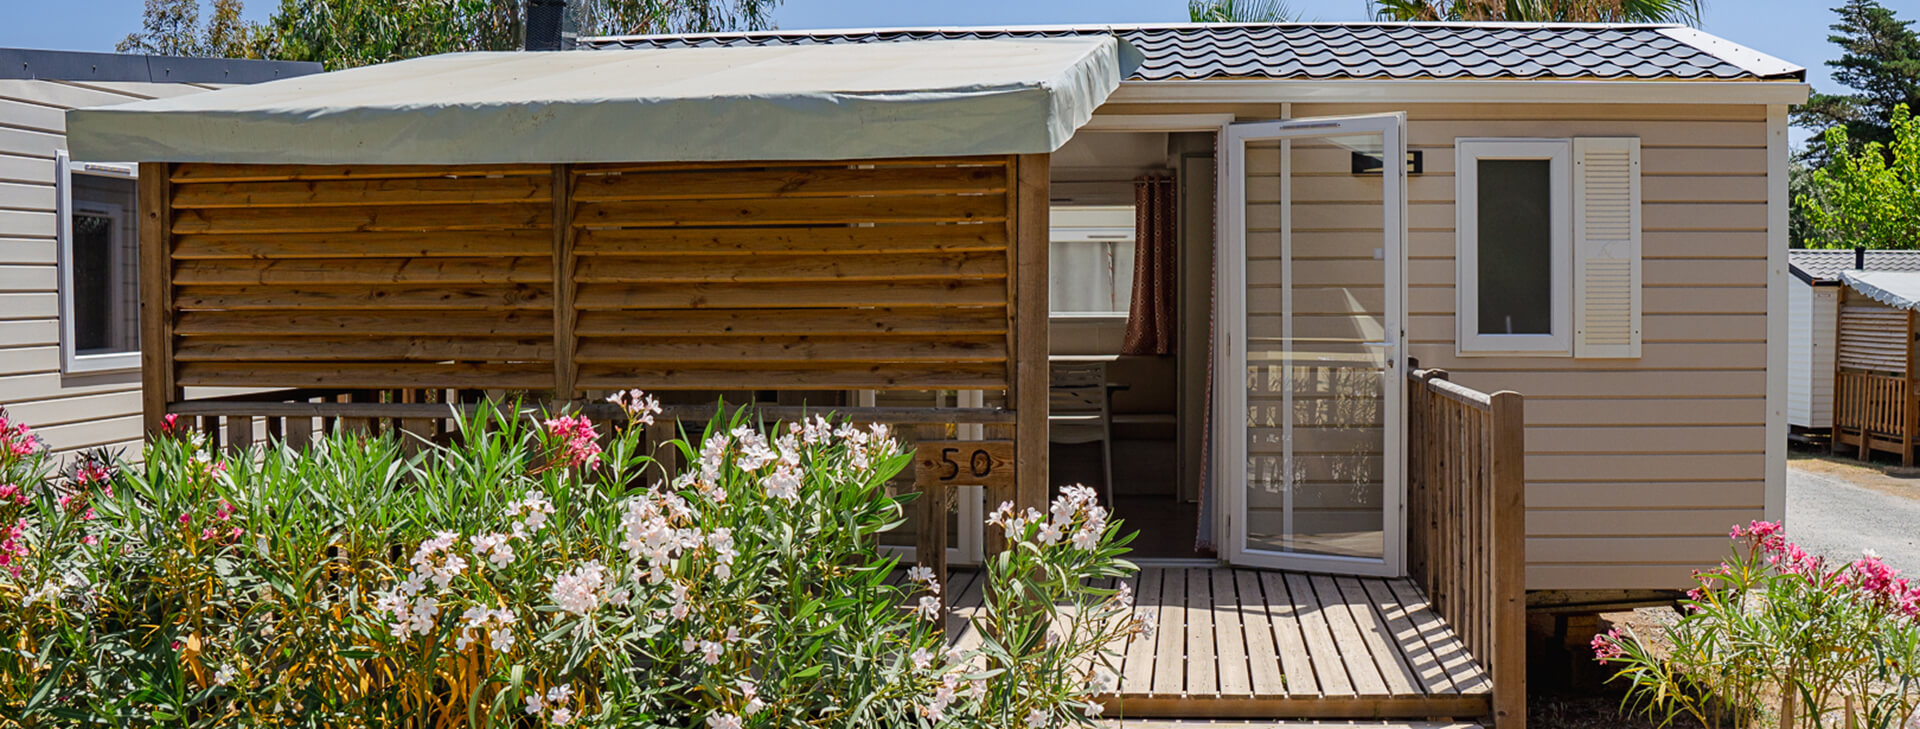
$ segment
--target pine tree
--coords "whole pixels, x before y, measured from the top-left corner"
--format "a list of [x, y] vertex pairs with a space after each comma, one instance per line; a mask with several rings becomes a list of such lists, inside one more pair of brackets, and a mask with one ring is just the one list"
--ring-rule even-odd
[[[1913, 21], [1903, 21], [1875, 0], [1848, 0], [1847, 4], [1834, 10], [1841, 16], [1828, 39], [1845, 51], [1840, 59], [1826, 62], [1838, 83], [1857, 92], [1853, 94], [1815, 94], [1807, 103], [1793, 112], [1795, 124], [1820, 131], [1836, 125], [1844, 126], [1848, 143], [1892, 142], [1894, 109], [1902, 105], [1920, 109], [1920, 35], [1912, 27]], [[1835, 153], [1820, 140], [1810, 152], [1816, 162], [1829, 158]]]

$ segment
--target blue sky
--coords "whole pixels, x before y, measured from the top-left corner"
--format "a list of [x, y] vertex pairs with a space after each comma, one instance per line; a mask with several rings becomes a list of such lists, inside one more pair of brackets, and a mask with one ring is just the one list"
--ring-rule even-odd
[[[960, 2], [936, 2], [928, 0], [785, 0], [774, 14], [780, 27], [792, 29], [880, 26], [1030, 24], [1051, 23], [1174, 21], [1185, 20], [1185, 0], [964, 0]], [[1843, 0], [1708, 0], [1708, 12], [1702, 29], [1807, 67], [1816, 89], [1833, 89], [1824, 61], [1837, 57], [1839, 51], [1825, 40], [1835, 16], [1830, 9]], [[71, 50], [111, 50], [115, 42], [138, 27], [143, 0], [0, 0], [0, 47], [53, 48]], [[1308, 20], [1364, 20], [1365, 0], [1296, 0], [1291, 4]], [[1920, 10], [1912, 0], [1882, 0], [1908, 20], [1920, 20]], [[273, 0], [250, 0], [246, 15], [262, 20], [278, 3]]]

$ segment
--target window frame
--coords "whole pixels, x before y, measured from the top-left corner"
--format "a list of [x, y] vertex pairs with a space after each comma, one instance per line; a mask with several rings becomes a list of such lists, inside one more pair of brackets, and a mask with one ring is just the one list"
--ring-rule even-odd
[[[1456, 163], [1455, 174], [1456, 356], [1573, 356], [1573, 201], [1572, 138], [1462, 138], [1455, 141]], [[1550, 299], [1554, 305], [1548, 334], [1483, 334], [1479, 332], [1478, 163], [1482, 160], [1544, 160], [1549, 162], [1551, 231], [1550, 244]]]
[[[1103, 244], [1107, 249], [1109, 280], [1105, 283], [1108, 290], [1117, 291], [1123, 284], [1130, 292], [1133, 276], [1132, 268], [1123, 273], [1117, 265], [1119, 257], [1115, 247], [1123, 243], [1131, 247], [1137, 246], [1136, 233], [1130, 228], [1119, 226], [1067, 225], [1049, 227], [1048, 244], [1050, 253], [1057, 244]], [[1126, 309], [1095, 311], [1054, 311], [1049, 300], [1049, 319], [1065, 321], [1085, 321], [1123, 322], [1131, 316], [1131, 301]], [[1130, 207], [1118, 205], [1068, 206], [1069, 207]]]
[[[73, 197], [75, 173], [138, 180], [138, 166], [131, 163], [75, 163], [66, 150], [58, 150], [55, 157], [57, 265], [58, 284], [57, 288], [61, 365], [63, 374], [82, 374], [120, 372], [139, 369], [142, 363], [138, 339], [132, 351], [94, 354], [83, 354], [77, 351], [75, 303], [73, 299], [74, 285], [74, 262], [72, 216], [77, 210]], [[131, 245], [137, 271], [139, 240], [137, 210], [126, 210], [122, 206], [106, 205], [99, 208], [120, 207], [119, 215], [133, 220], [135, 232]], [[139, 322], [139, 302], [136, 298], [134, 317]]]

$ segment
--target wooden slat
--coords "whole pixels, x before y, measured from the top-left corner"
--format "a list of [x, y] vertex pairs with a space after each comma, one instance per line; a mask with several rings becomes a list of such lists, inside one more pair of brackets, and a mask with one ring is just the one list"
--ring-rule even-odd
[[641, 366], [581, 365], [578, 387], [612, 389], [645, 382], [650, 389], [692, 389], [759, 390], [772, 383], [793, 382], [819, 388], [909, 389], [972, 389], [997, 390], [1004, 386], [1004, 367], [996, 364], [977, 365], [957, 364], [912, 365], [902, 364], [864, 365], [843, 369], [753, 368], [669, 369]]
[[[577, 204], [573, 195], [573, 177], [565, 164], [552, 166], [550, 186], [555, 193], [551, 201], [552, 246], [549, 264], [551, 268], [550, 280], [555, 288], [553, 317], [555, 323], [553, 334], [555, 396], [563, 400], [571, 400], [576, 393], [577, 376], [577, 329], [576, 282], [574, 276], [578, 263], [573, 251], [576, 229], [570, 224]], [[944, 577], [944, 563], [940, 574]]]
[[168, 262], [172, 240], [168, 233], [170, 212], [168, 197], [171, 187], [167, 180], [171, 167], [163, 162], [141, 165], [137, 182], [140, 223], [138, 227], [139, 245], [141, 311], [142, 395], [143, 431], [155, 434], [163, 429], [167, 405], [178, 398], [171, 348], [173, 319], [170, 313], [172, 290]]
[[526, 284], [488, 286], [395, 285], [375, 286], [284, 286], [280, 285], [175, 287], [173, 299], [178, 310], [211, 309], [249, 310], [282, 309], [371, 310], [385, 312], [412, 311], [475, 310], [504, 311], [532, 310], [551, 311], [553, 299], [549, 286]]
[[482, 338], [403, 336], [311, 337], [294, 338], [256, 336], [247, 337], [185, 337], [175, 348], [175, 360], [184, 362], [307, 361], [405, 360], [412, 361], [485, 360], [551, 360], [553, 356], [552, 340], [545, 338]]
[[352, 232], [258, 235], [190, 235], [177, 237], [173, 260], [273, 259], [286, 258], [428, 258], [518, 256], [545, 256], [551, 251], [551, 235], [543, 229], [470, 232], [382, 233]]
[[1186, 606], [1188, 602], [1188, 589], [1184, 570], [1176, 568], [1159, 568], [1162, 574], [1159, 622], [1156, 630], [1155, 665], [1151, 695], [1187, 695], [1186, 670], [1189, 665], [1187, 658]]
[[349, 180], [372, 179], [506, 176], [548, 174], [550, 168], [545, 165], [289, 165], [202, 163], [173, 164], [171, 180], [177, 183], [267, 182], [309, 180]]
[[752, 339], [731, 338], [707, 339], [693, 337], [664, 340], [611, 340], [589, 339], [580, 345], [576, 360], [583, 364], [635, 363], [787, 363], [810, 362], [870, 363], [915, 362], [932, 363], [1005, 362], [1004, 341], [989, 336], [969, 338], [944, 337], [918, 340], [903, 339], [796, 337]]
[[1289, 604], [1298, 622], [1313, 670], [1314, 676], [1323, 696], [1353, 696], [1357, 694], [1354, 681], [1350, 678], [1326, 616], [1327, 612], [1304, 574], [1289, 573], [1282, 576], [1291, 599]]
[[682, 309], [794, 309], [867, 307], [913, 307], [917, 308], [1004, 307], [1006, 285], [996, 280], [927, 280], [906, 282], [890, 281], [845, 282], [833, 281], [760, 283], [678, 284], [634, 286], [589, 283], [579, 286], [575, 301], [581, 310]]
[[449, 336], [460, 335], [533, 337], [550, 335], [552, 328], [551, 311], [511, 312], [378, 313], [313, 311], [296, 313], [203, 311], [179, 313], [174, 334], [184, 337], [203, 335], [304, 335], [327, 336], [358, 335], [373, 339], [402, 336]]
[[1349, 648], [1349, 653], [1365, 653], [1371, 656], [1372, 662], [1384, 680], [1389, 694], [1400, 696], [1415, 695], [1424, 689], [1417, 683], [1419, 678], [1407, 664], [1406, 660], [1392, 641], [1392, 635], [1383, 616], [1376, 612], [1364, 589], [1354, 577], [1334, 577], [1333, 581], [1361, 635], [1363, 645]]
[[[1009, 317], [1010, 356], [1001, 380], [1019, 420], [1016, 426], [1016, 464], [1015, 507], [1045, 509], [1051, 487], [1049, 457], [1050, 363], [1049, 272], [1051, 247], [1049, 221], [1050, 159], [1049, 155], [1021, 155], [1016, 159], [1015, 189], [1010, 192], [1016, 213], [1012, 223], [1013, 254], [1004, 260], [1010, 266], [1008, 308], [999, 314]], [[991, 198], [1006, 201], [1007, 197]]]
[[1269, 600], [1261, 589], [1257, 573], [1250, 570], [1231, 570], [1238, 598], [1240, 615], [1250, 672], [1251, 694], [1264, 697], [1281, 696], [1287, 694], [1286, 679], [1273, 632], [1272, 623], [1268, 616]]
[[690, 200], [646, 202], [581, 203], [575, 219], [575, 225], [621, 227], [698, 227], [732, 225], [837, 225], [852, 222], [875, 223], [925, 223], [998, 222], [1008, 215], [1001, 195], [946, 195], [860, 198], [721, 200]]
[[1357, 694], [1364, 696], [1392, 695], [1385, 681], [1366, 648], [1366, 644], [1332, 577], [1327, 575], [1312, 575], [1308, 580], [1322, 608], [1321, 612], [1337, 645], [1341, 648], [1337, 653], [1344, 666]]
[[713, 282], [878, 281], [929, 279], [944, 280], [1005, 278], [1005, 258], [997, 253], [965, 253], [880, 257], [757, 256], [751, 258], [682, 256], [664, 260], [584, 258], [574, 276], [580, 283], [622, 283], [648, 285]]
[[535, 257], [350, 259], [294, 259], [263, 261], [189, 261], [176, 264], [174, 276], [176, 285], [251, 285], [255, 284], [316, 285], [431, 284], [441, 286], [452, 286], [550, 282], [554, 273], [550, 256]]
[[947, 224], [943, 225], [897, 225], [862, 227], [584, 229], [577, 231], [577, 253], [582, 256], [652, 257], [656, 256], [797, 254], [820, 255], [886, 255], [924, 253], [990, 252], [1006, 250], [1004, 226]]
[[579, 336], [776, 336], [780, 335], [859, 336], [882, 334], [967, 336], [1000, 334], [1005, 330], [999, 309], [945, 311], [880, 308], [864, 310], [806, 312], [805, 317], [750, 310], [719, 310], [672, 312], [582, 312], [579, 325]]
[[292, 363], [248, 363], [242, 364], [195, 362], [179, 364], [179, 384], [191, 386], [382, 388], [427, 387], [542, 389], [551, 388], [551, 366], [546, 363], [513, 364], [339, 363], [306, 364]]
[[1267, 572], [1259, 575], [1259, 582], [1265, 601], [1267, 619], [1270, 625], [1279, 656], [1288, 696], [1321, 696], [1321, 686], [1304, 635], [1297, 602], [1293, 600], [1283, 577], [1279, 574]]
[[179, 185], [170, 203], [176, 209], [274, 207], [320, 207], [366, 205], [465, 204], [542, 202], [550, 198], [549, 178], [537, 176], [508, 177], [383, 179], [379, 180], [259, 182]]
[[1212, 695], [1220, 693], [1218, 654], [1213, 625], [1215, 619], [1210, 570], [1205, 568], [1186, 569], [1186, 652], [1187, 664], [1186, 693], [1193, 695]]
[[524, 229], [547, 229], [551, 216], [550, 205], [544, 202], [535, 204], [445, 205], [388, 207], [262, 208], [176, 211], [172, 229], [175, 234], [269, 234], [278, 233], [476, 231]]
[[[1136, 635], [1129, 639], [1122, 664], [1117, 689], [1122, 694], [1145, 694], [1151, 692], [1155, 667], [1154, 650], [1156, 639]], [[1148, 610], [1156, 609], [1161, 603], [1162, 570], [1155, 568], [1145, 568], [1128, 581], [1135, 589], [1135, 607], [1132, 614], [1138, 615]]]
[[1393, 642], [1407, 662], [1408, 666], [1418, 678], [1418, 684], [1426, 693], [1459, 693], [1458, 689], [1420, 630], [1413, 622], [1411, 613], [1383, 579], [1361, 579], [1362, 586], [1368, 598], [1380, 613]]
[[1241, 613], [1244, 602], [1238, 594], [1232, 571], [1225, 569], [1206, 569], [1211, 582], [1212, 614], [1214, 633], [1214, 648], [1217, 658], [1218, 691], [1224, 695], [1249, 695], [1253, 693], [1253, 682], [1248, 656], [1246, 629]]
[[920, 195], [1003, 192], [1008, 184], [1004, 166], [863, 169], [826, 167], [747, 170], [691, 170], [579, 176], [577, 195], [582, 202], [844, 197], [882, 195]]
[[960, 157], [911, 157], [864, 159], [855, 162], [828, 160], [824, 161], [790, 160], [601, 163], [572, 165], [575, 170], [583, 174], [598, 174], [636, 172], [651, 173], [682, 170], [734, 170], [844, 168], [852, 165], [874, 168], [892, 168], [896, 167], [929, 168], [952, 166], [1005, 166], [1007, 158], [1002, 156], [964, 156]]
[[1470, 654], [1455, 632], [1434, 612], [1427, 598], [1419, 594], [1417, 587], [1407, 581], [1389, 581], [1388, 585], [1407, 611], [1410, 621], [1425, 639], [1446, 672], [1450, 680], [1461, 693], [1485, 693], [1491, 691], [1491, 685], [1484, 672]]

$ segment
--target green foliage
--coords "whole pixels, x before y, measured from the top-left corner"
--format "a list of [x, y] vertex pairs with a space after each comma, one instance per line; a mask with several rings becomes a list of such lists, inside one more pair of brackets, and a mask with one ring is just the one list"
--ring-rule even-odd
[[1857, 727], [1864, 729], [1907, 728], [1920, 706], [1920, 590], [1870, 552], [1852, 563], [1830, 565], [1788, 541], [1777, 523], [1755, 522], [1733, 532], [1738, 544], [1731, 558], [1712, 570], [1694, 573], [1698, 585], [1682, 603], [1683, 615], [1654, 641], [1615, 629], [1592, 639], [1596, 660], [1617, 670], [1613, 679], [1627, 684], [1625, 705], [1665, 725], [1686, 717], [1702, 726], [1750, 728]]
[[[1913, 21], [1904, 21], [1874, 0], [1848, 0], [1847, 4], [1834, 10], [1840, 17], [1828, 39], [1845, 51], [1839, 59], [1826, 62], [1835, 70], [1834, 77], [1841, 84], [1858, 92], [1853, 94], [1814, 94], [1806, 104], [1793, 110], [1793, 122], [1799, 126], [1820, 130], [1841, 125], [1848, 146], [1870, 142], [1892, 143], [1893, 139], [1893, 120], [1896, 107], [1920, 108], [1920, 35], [1911, 28]], [[1809, 151], [1816, 166], [1841, 149], [1825, 143], [1824, 138]]]
[[[886, 486], [910, 459], [883, 428], [859, 429], [818, 419], [761, 433], [744, 413], [670, 445], [686, 468], [675, 474], [646, 451], [647, 402], [624, 399], [633, 416], [607, 434], [583, 417], [536, 418], [513, 407], [462, 424], [460, 442], [409, 456], [394, 438], [337, 433], [300, 452], [279, 446], [228, 455], [181, 428], [148, 443], [143, 463], [110, 471], [93, 462], [66, 478], [45, 479], [43, 448], [12, 449], [0, 430], [0, 478], [19, 479], [26, 491], [0, 491], [0, 555], [0, 715], [28, 726], [499, 727], [913, 727], [936, 723], [991, 729], [1091, 724], [1093, 688], [1111, 683], [1117, 647], [1152, 618], [1134, 615], [1127, 596], [1088, 583], [1131, 573], [1119, 529], [1083, 489], [1068, 489], [1048, 514], [998, 512], [1013, 549], [990, 564], [987, 608], [971, 618], [944, 612], [931, 573], [891, 581], [898, 564], [878, 551], [879, 536], [903, 523], [904, 505]], [[979, 648], [950, 652], [937, 626], [971, 619], [982, 634]]]
[[1367, 0], [1370, 8], [1379, 19], [1402, 21], [1497, 21], [1520, 22], [1671, 22], [1698, 24], [1705, 0]]
[[1796, 197], [1795, 204], [1803, 213], [1809, 229], [1806, 239], [1800, 242], [1807, 247], [1863, 247], [1881, 249], [1920, 249], [1920, 121], [1915, 120], [1904, 105], [1896, 108], [1891, 119], [1893, 134], [1892, 143], [1869, 142], [1850, 149], [1843, 126], [1828, 128], [1824, 142], [1839, 153], [1824, 167], [1812, 171], [1807, 180], [1807, 192]]
[[1294, 12], [1284, 0], [1189, 0], [1189, 17], [1192, 23], [1261, 23], [1290, 22], [1298, 19], [1298, 14]]
[[[201, 0], [147, 0], [142, 30], [123, 41], [118, 49], [167, 55], [263, 58], [318, 62], [333, 70], [449, 52], [514, 50], [521, 46], [524, 20], [522, 0], [282, 0], [267, 23], [248, 23], [241, 18], [242, 0], [212, 0], [213, 16], [204, 26], [199, 21]], [[769, 29], [778, 0], [574, 0], [569, 9], [582, 35], [713, 32]]]
[[259, 56], [263, 38], [258, 27], [241, 19], [243, 0], [211, 0], [212, 16], [204, 25], [200, 21], [200, 0], [146, 0], [141, 31], [129, 35], [115, 46], [118, 51], [173, 56], [246, 58]]

